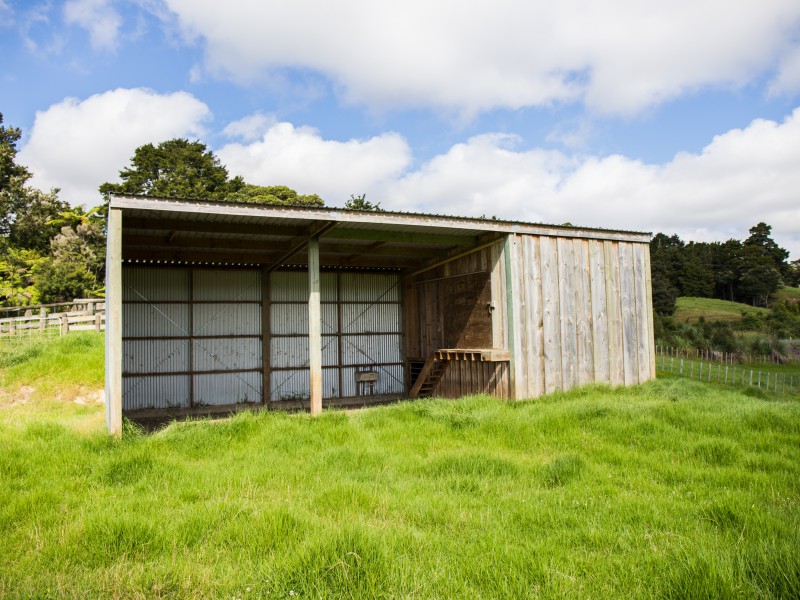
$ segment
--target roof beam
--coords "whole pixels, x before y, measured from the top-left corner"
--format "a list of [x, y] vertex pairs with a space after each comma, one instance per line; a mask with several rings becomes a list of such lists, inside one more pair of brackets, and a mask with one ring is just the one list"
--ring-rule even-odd
[[[246, 239], [233, 239], [170, 235], [166, 233], [157, 235], [147, 235], [127, 234], [124, 239], [124, 247], [131, 249], [142, 247], [169, 250], [193, 249], [200, 250], [243, 250], [269, 252], [278, 252], [286, 249], [286, 241], [277, 241]], [[323, 237], [320, 241], [322, 254], [343, 254], [357, 257], [363, 254], [424, 258], [440, 257], [442, 249], [388, 246], [386, 242], [376, 242], [362, 245], [334, 240]]]
[[341, 227], [333, 231], [329, 232], [326, 237], [333, 239], [344, 239], [378, 241], [414, 244], [414, 243], [447, 245], [468, 247], [474, 245], [477, 239], [473, 236], [395, 231], [360, 229], [350, 229]]
[[138, 230], [177, 232], [190, 232], [236, 234], [294, 237], [308, 234], [308, 227], [296, 226], [243, 224], [208, 221], [202, 221], [167, 219], [123, 217], [123, 231]]
[[[123, 260], [132, 260], [189, 263], [236, 263], [256, 265], [275, 265], [277, 254], [192, 251], [153, 249], [123, 249]], [[342, 257], [328, 255], [321, 253], [321, 262], [323, 266], [360, 267], [392, 268], [405, 269], [419, 267], [422, 261], [409, 257], [392, 257], [364, 256], [353, 262], [345, 262]], [[274, 271], [286, 264], [301, 265], [307, 264], [307, 257], [302, 255], [288, 263], [281, 263]]]
[[[272, 272], [285, 263], [292, 257], [307, 247], [312, 237], [319, 237], [327, 233], [339, 223], [332, 221], [326, 222], [317, 222], [308, 227], [306, 236], [296, 240], [292, 243], [290, 249], [283, 254], [275, 261], [270, 265], [265, 267], [265, 272]], [[315, 246], [318, 250], [318, 246]]]
[[453, 254], [444, 259], [430, 263], [412, 272], [405, 275], [406, 278], [410, 278], [444, 265], [494, 245], [504, 238], [506, 236], [501, 236], [479, 244], [468, 250]]

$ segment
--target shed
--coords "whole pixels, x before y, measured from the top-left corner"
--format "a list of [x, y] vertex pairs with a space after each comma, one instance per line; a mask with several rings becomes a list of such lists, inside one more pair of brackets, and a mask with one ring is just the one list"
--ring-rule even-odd
[[593, 382], [632, 386], [655, 377], [649, 247], [650, 234], [434, 215], [232, 203], [125, 195], [111, 198], [108, 221], [106, 365], [107, 421], [110, 433], [120, 433], [123, 414], [134, 419], [157, 415], [172, 417], [251, 408], [303, 408], [316, 415], [326, 405], [353, 405], [429, 395], [452, 397], [481, 392], [508, 399], [528, 398]]

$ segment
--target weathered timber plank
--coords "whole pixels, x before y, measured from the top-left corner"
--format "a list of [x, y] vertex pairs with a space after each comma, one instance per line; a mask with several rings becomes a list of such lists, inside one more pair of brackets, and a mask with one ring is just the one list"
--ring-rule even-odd
[[610, 376], [610, 384], [615, 385], [620, 385], [624, 383], [624, 354], [622, 328], [622, 315], [620, 291], [620, 267], [619, 244], [607, 240], [604, 244], [605, 271], [606, 283], [606, 299], [608, 330], [608, 349]]
[[631, 385], [638, 382], [638, 354], [636, 312], [635, 277], [633, 259], [633, 244], [622, 241], [619, 245], [620, 259], [620, 292], [622, 312], [623, 351], [624, 357], [624, 385]]
[[499, 242], [490, 248], [490, 260], [491, 270], [490, 274], [492, 311], [492, 345], [496, 348], [508, 348], [508, 341], [506, 323], [506, 313], [507, 309], [506, 296], [506, 283], [504, 250], [505, 242]]
[[647, 286], [647, 276], [646, 255], [649, 249], [645, 244], [633, 244], [633, 255], [636, 324], [636, 334], [638, 365], [638, 382], [642, 383], [650, 379], [650, 366], [651, 360], [649, 355], [650, 349], [648, 316], [650, 303], [648, 303]]
[[540, 241], [542, 284], [543, 330], [544, 350], [545, 390], [548, 394], [562, 387], [561, 360], [561, 326], [559, 304], [559, 276], [557, 246], [555, 238], [543, 237]]
[[656, 379], [656, 360], [654, 338], [654, 321], [653, 312], [652, 289], [651, 263], [649, 243], [645, 248], [645, 262], [647, 309], [648, 331], [649, 357], [650, 361], [649, 369], [650, 373], [650, 379]]
[[590, 300], [592, 313], [592, 341], [594, 376], [595, 382], [605, 382], [610, 383], [609, 362], [607, 310], [605, 276], [605, 264], [603, 250], [603, 243], [595, 240], [588, 241], [589, 249], [590, 285]]
[[576, 325], [578, 368], [578, 381], [580, 385], [585, 385], [594, 381], [594, 360], [592, 334], [592, 314], [590, 292], [589, 269], [588, 241], [577, 239], [573, 240], [575, 256], [575, 274], [576, 286], [575, 290], [576, 306]]
[[559, 238], [557, 243], [559, 275], [559, 301], [561, 328], [561, 353], [562, 375], [562, 389], [567, 390], [577, 385], [577, 334], [575, 312], [575, 266], [574, 247], [571, 239]]
[[527, 397], [538, 397], [545, 393], [544, 384], [544, 343], [542, 321], [543, 317], [542, 296], [542, 282], [539, 238], [532, 236], [523, 236], [523, 261], [524, 267], [523, 280], [524, 284], [523, 293], [526, 299], [526, 314], [523, 322], [527, 349]]
[[524, 375], [520, 377], [520, 370], [524, 371], [524, 358], [522, 345], [520, 320], [521, 316], [520, 295], [520, 265], [519, 236], [511, 235], [506, 238], [505, 252], [507, 279], [507, 297], [508, 331], [510, 358], [509, 362], [510, 366], [509, 373], [512, 398], [518, 400], [525, 397], [525, 382]]

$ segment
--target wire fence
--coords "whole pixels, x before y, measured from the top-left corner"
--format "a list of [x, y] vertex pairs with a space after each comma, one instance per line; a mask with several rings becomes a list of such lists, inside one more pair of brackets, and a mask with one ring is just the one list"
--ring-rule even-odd
[[776, 351], [770, 354], [754, 354], [739, 352], [722, 352], [710, 349], [696, 349], [692, 348], [686, 349], [664, 346], [656, 346], [658, 356], [664, 355], [671, 357], [698, 360], [732, 365], [736, 364], [743, 365], [751, 365], [755, 364], [766, 365], [776, 365], [789, 364], [793, 362], [791, 358]]
[[800, 398], [800, 366], [798, 366], [798, 374], [756, 368], [749, 365], [716, 361], [700, 353], [692, 355], [673, 354], [657, 350], [658, 364], [662, 372], [710, 383], [716, 383], [741, 387], [754, 388], [786, 397], [795, 397]]

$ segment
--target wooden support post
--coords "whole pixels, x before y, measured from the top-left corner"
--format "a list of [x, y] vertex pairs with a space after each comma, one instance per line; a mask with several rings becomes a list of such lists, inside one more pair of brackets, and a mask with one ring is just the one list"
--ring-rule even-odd
[[107, 226], [106, 289], [106, 329], [105, 358], [105, 395], [107, 427], [110, 435], [121, 436], [122, 432], [122, 261], [122, 210], [113, 208], [109, 210]]
[[515, 277], [518, 267], [517, 263], [518, 257], [514, 251], [516, 247], [514, 243], [515, 236], [507, 235], [504, 244], [504, 256], [506, 276], [506, 300], [507, 330], [509, 354], [509, 394], [511, 399], [517, 400], [521, 399], [518, 388], [517, 372], [516, 363], [520, 349], [520, 337], [519, 324], [516, 320], [519, 314], [519, 307], [515, 305], [516, 298], [514, 292], [519, 285]]
[[39, 311], [39, 328], [42, 332], [45, 328], [46, 324], [46, 309], [45, 307], [41, 307]]
[[309, 287], [308, 307], [309, 319], [309, 355], [310, 377], [310, 411], [312, 416], [320, 414], [322, 409], [322, 347], [321, 324], [320, 277], [319, 246], [319, 236], [311, 236], [308, 241], [308, 265]]
[[61, 317], [61, 335], [67, 335], [69, 331], [69, 323], [67, 314], [62, 314]]
[[261, 269], [262, 320], [262, 404], [269, 405], [271, 398], [271, 312], [270, 281], [271, 273], [265, 269]]

